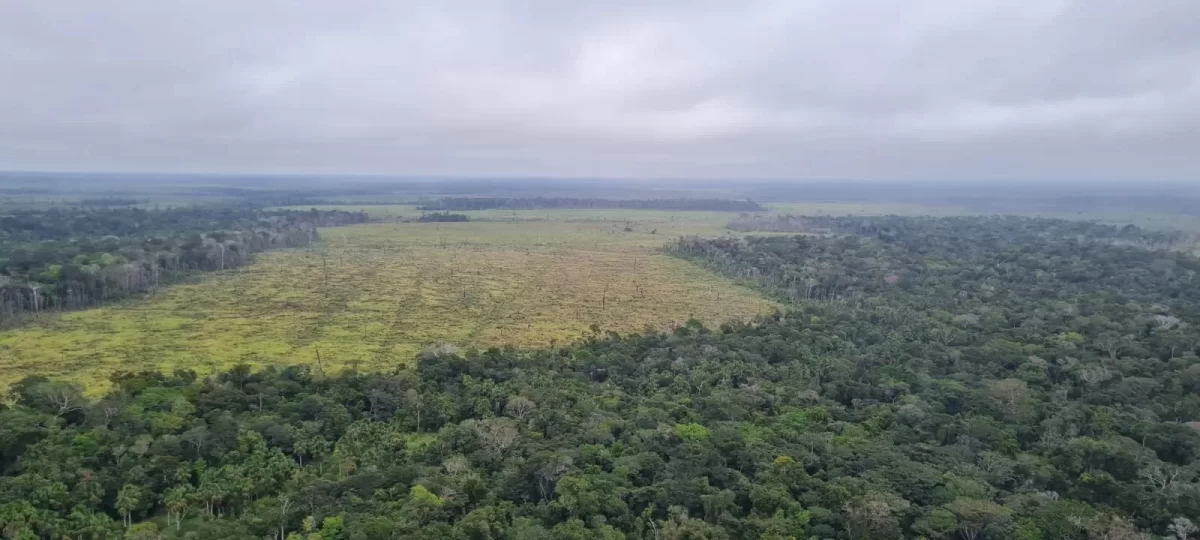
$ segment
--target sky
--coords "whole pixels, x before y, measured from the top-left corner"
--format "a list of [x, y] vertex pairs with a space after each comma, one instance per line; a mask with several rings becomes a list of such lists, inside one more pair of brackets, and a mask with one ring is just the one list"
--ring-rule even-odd
[[1200, 183], [1200, 0], [821, 0], [572, 0], [484, 1], [106, 0], [100, 2], [0, 1], [0, 170], [402, 174], [406, 175], [911, 180], [980, 181], [984, 180]]

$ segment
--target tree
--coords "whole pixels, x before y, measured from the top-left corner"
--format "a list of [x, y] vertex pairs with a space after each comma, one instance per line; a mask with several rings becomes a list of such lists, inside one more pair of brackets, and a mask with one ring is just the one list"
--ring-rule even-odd
[[987, 388], [987, 395], [993, 408], [1002, 415], [1009, 418], [1015, 418], [1021, 416], [1025, 411], [1031, 401], [1032, 394], [1026, 382], [1014, 378], [990, 382]]
[[965, 540], [974, 540], [978, 538], [1005, 538], [1011, 523], [1011, 510], [990, 501], [975, 499], [959, 498], [945, 505], [945, 509], [955, 516], [957, 524], [957, 530]]
[[655, 530], [660, 532], [655, 535], [656, 539], [661, 535], [661, 540], [723, 540], [729, 538], [728, 533], [722, 529], [698, 519], [688, 517], [686, 510], [679, 507], [673, 507], [669, 512], [673, 517], [662, 522]]
[[138, 510], [143, 506], [145, 499], [145, 494], [143, 489], [138, 486], [131, 484], [126, 484], [119, 490], [116, 501], [116, 506], [123, 519], [125, 526], [128, 528], [132, 526], [132, 521], [133, 513]]
[[424, 525], [436, 520], [442, 515], [442, 507], [446, 504], [443, 499], [430, 491], [423, 485], [417, 484], [410, 489], [408, 501], [404, 505], [403, 510], [404, 514], [410, 517], [417, 524]]
[[1185, 517], [1176, 517], [1168, 527], [1168, 531], [1175, 537], [1175, 540], [1187, 540], [1195, 533], [1200, 530], [1192, 521]]
[[289, 520], [291, 511], [295, 505], [295, 501], [289, 497], [285, 496], [277, 499], [278, 512], [277, 516], [278, 536], [278, 540], [285, 540]]
[[1123, 336], [1115, 332], [1102, 332], [1095, 340], [1096, 347], [1108, 354], [1110, 360], [1115, 361], [1120, 353], [1125, 349], [1129, 341], [1128, 336]]
[[506, 414], [520, 421], [524, 421], [536, 408], [536, 404], [531, 400], [522, 396], [514, 396], [509, 398], [506, 404], [505, 409]]
[[497, 418], [490, 418], [475, 424], [475, 430], [483, 444], [498, 456], [503, 456], [506, 451], [516, 443], [520, 434], [518, 429], [509, 419]]
[[922, 535], [932, 538], [949, 537], [959, 530], [960, 526], [957, 517], [955, 513], [945, 508], [938, 507], [931, 509], [927, 515], [923, 516], [915, 521], [912, 528], [916, 532]]
[[168, 512], [168, 527], [173, 519], [177, 530], [180, 530], [182, 521], [191, 503], [192, 490], [190, 486], [184, 485], [180, 485], [169, 489], [163, 496], [162, 501]]
[[1148, 540], [1148, 535], [1140, 532], [1126, 519], [1110, 514], [1101, 514], [1086, 522], [1083, 527], [1090, 540]]
[[207, 442], [209, 433], [207, 426], [197, 426], [184, 433], [181, 437], [182, 440], [192, 446], [195, 455], [198, 459], [203, 457], [202, 453], [204, 446]]
[[[1087, 223], [1002, 217], [922, 218], [814, 217], [779, 223], [822, 231], [817, 235], [678, 240], [669, 251], [750, 283], [784, 303], [778, 313], [709, 331], [693, 320], [675, 332], [598, 333], [552, 349], [493, 348], [486, 351], [431, 348], [413, 365], [391, 372], [315, 373], [306, 367], [237, 367], [210, 376], [146, 373], [118, 376], [102, 400], [65, 413], [45, 394], [44, 377], [21, 380], [0, 407], [0, 537], [103, 538], [159, 532], [138, 522], [153, 510], [166, 514], [165, 536], [226, 539], [348, 540], [362, 538], [804, 538], [1085, 539], [1195, 538], [1196, 473], [1200, 470], [1200, 361], [1186, 342], [1172, 352], [1169, 331], [1191, 341], [1200, 317], [1200, 258], [1132, 246], [1161, 244], [1156, 233]], [[94, 277], [110, 288], [137, 278], [134, 248], [162, 252], [162, 243], [131, 244], [104, 239], [104, 263]], [[19, 303], [33, 313], [27, 281], [38, 281], [42, 313], [54, 309], [59, 282], [48, 275], [0, 279], [0, 316]], [[226, 244], [225, 267], [242, 265], [248, 240], [231, 233], [196, 235], [192, 263], [203, 269], [221, 265], [212, 242]], [[0, 248], [0, 269], [41, 262], [60, 248], [48, 243], [44, 251]], [[87, 247], [61, 269], [61, 276], [79, 275], [97, 251]], [[1126, 341], [1113, 356], [1095, 344], [1106, 331]], [[181, 529], [193, 502], [200, 516]], [[0, 214], [0, 236], [16, 228]]]
[[74, 412], [82, 410], [87, 403], [79, 386], [71, 383], [60, 381], [52, 381], [45, 378], [36, 376], [26, 378], [14, 385], [11, 391], [15, 395], [18, 402], [22, 404], [51, 415], [55, 418], [59, 418]]
[[406, 403], [408, 407], [414, 409], [416, 412], [416, 432], [421, 433], [421, 415], [424, 403], [420, 394], [416, 389], [410, 388], [404, 394]]
[[675, 433], [681, 440], [692, 442], [697, 442], [705, 440], [711, 436], [711, 432], [705, 427], [698, 424], [693, 423], [689, 424], [677, 424], [675, 427]]
[[845, 514], [845, 525], [849, 536], [853, 539], [874, 539], [897, 538], [901, 535], [899, 518], [898, 514], [905, 511], [909, 508], [909, 503], [903, 499], [891, 493], [875, 492], [870, 492], [847, 503], [844, 508]]

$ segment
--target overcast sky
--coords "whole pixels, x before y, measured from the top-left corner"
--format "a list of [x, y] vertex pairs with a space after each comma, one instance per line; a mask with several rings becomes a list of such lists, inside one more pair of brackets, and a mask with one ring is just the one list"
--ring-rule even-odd
[[120, 0], [84, 1], [2, 0], [0, 4], [0, 169], [428, 174], [821, 179], [1160, 181], [1200, 183], [1200, 0], [870, 0], [472, 1]]

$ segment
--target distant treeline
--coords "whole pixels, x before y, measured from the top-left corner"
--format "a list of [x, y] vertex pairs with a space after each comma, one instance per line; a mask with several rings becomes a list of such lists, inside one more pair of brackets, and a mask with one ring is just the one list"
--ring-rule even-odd
[[[925, 234], [930, 229], [939, 229], [949, 236], [965, 232], [964, 228], [973, 228], [983, 224], [1009, 223], [1024, 219], [1013, 216], [967, 216], [946, 218], [885, 216], [879, 217], [832, 216], [799, 216], [795, 215], [763, 216], [744, 215], [728, 223], [727, 229], [742, 232], [777, 232], [823, 234], [847, 234], [876, 237], [885, 240], [916, 234]], [[1089, 221], [1047, 219], [1039, 222], [1046, 228], [1038, 232], [1038, 236], [1052, 235], [1061, 238], [1100, 240], [1117, 245], [1129, 245], [1155, 249], [1190, 249], [1197, 245], [1196, 235], [1180, 231], [1149, 231], [1131, 225], [1118, 226]]]
[[85, 198], [80, 200], [79, 205], [84, 206], [108, 207], [117, 206], [132, 206], [142, 203], [139, 199], [114, 197], [103, 197], [101, 198]]
[[436, 212], [424, 214], [415, 220], [419, 222], [465, 222], [469, 221], [469, 217], [464, 214], [459, 214], [447, 212]]
[[70, 206], [45, 210], [22, 210], [0, 217], [0, 321], [26, 313], [81, 308], [151, 290], [193, 272], [229, 269], [246, 264], [253, 253], [267, 249], [306, 246], [318, 238], [317, 228], [366, 222], [366, 214], [340, 211], [271, 211], [191, 208], [154, 211], [131, 208], [84, 209]]
[[420, 210], [455, 211], [484, 210], [495, 209], [514, 210], [549, 209], [616, 209], [747, 212], [766, 210], [760, 204], [749, 200], [706, 199], [657, 199], [627, 200], [592, 198], [552, 197], [524, 197], [520, 198], [500, 197], [445, 197], [420, 206]]

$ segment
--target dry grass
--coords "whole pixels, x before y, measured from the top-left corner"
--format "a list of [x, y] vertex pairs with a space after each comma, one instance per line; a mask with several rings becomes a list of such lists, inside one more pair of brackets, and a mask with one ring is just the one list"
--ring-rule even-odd
[[477, 221], [466, 223], [382, 223], [323, 230], [324, 242], [316, 249], [267, 253], [251, 266], [170, 288], [154, 298], [45, 318], [22, 328], [0, 333], [0, 386], [32, 373], [45, 374], [82, 383], [94, 392], [104, 389], [108, 375], [118, 370], [191, 368], [204, 373], [243, 362], [260, 365], [321, 362], [326, 371], [350, 365], [383, 370], [410, 361], [422, 347], [442, 342], [466, 346], [543, 346], [575, 340], [593, 325], [623, 333], [666, 328], [694, 317], [711, 324], [770, 312], [776, 304], [690, 264], [655, 251], [674, 234], [722, 234], [727, 214], [712, 216], [617, 212], [552, 214], [514, 221]]
[[[49, 316], [18, 329], [0, 332], [0, 389], [29, 374], [43, 374], [78, 382], [97, 393], [105, 388], [108, 375], [119, 370], [188, 368], [208, 372], [244, 362], [254, 365], [316, 363], [318, 354], [326, 371], [352, 365], [384, 370], [409, 361], [428, 344], [451, 343], [466, 346], [540, 346], [576, 339], [593, 325], [622, 333], [668, 328], [693, 316], [711, 325], [730, 319], [746, 319], [776, 308], [774, 303], [699, 268], [657, 252], [657, 248], [677, 235], [732, 235], [724, 227], [734, 213], [619, 210], [470, 211], [471, 223], [397, 223], [421, 214], [413, 205], [336, 206], [364, 211], [382, 223], [322, 230], [324, 241], [318, 249], [264, 253], [254, 265], [232, 272], [206, 275], [192, 283], [169, 288], [156, 297], [85, 311]], [[959, 214], [961, 209], [842, 203], [793, 203], [769, 205], [773, 213], [820, 214]]]

